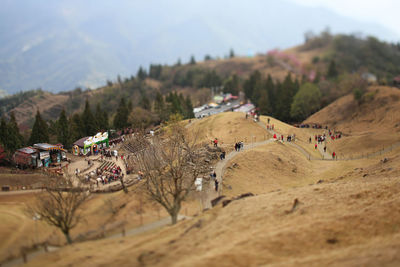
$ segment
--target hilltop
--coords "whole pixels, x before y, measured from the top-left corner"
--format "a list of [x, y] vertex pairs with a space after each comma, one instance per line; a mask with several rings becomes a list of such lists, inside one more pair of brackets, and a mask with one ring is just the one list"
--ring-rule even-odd
[[338, 151], [348, 154], [358, 155], [362, 153], [370, 153], [399, 142], [400, 123], [399, 118], [396, 114], [399, 114], [400, 110], [399, 99], [400, 101], [400, 90], [397, 88], [381, 86], [370, 86], [364, 95], [361, 104], [356, 101], [353, 94], [349, 94], [340, 98], [328, 106], [308, 118], [304, 123], [318, 123], [322, 125], [328, 125], [330, 129], [334, 129], [343, 134], [343, 138], [334, 143], [334, 148]]

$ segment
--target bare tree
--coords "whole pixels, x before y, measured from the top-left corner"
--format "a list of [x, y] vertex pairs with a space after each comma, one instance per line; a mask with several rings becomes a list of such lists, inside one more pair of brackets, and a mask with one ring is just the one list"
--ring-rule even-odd
[[185, 128], [180, 123], [176, 122], [169, 125], [163, 138], [156, 136], [152, 138], [150, 142], [140, 136], [137, 137], [136, 142], [146, 144], [143, 149], [137, 152], [135, 161], [138, 168], [143, 173], [145, 192], [149, 195], [151, 199], [157, 202], [164, 207], [171, 217], [172, 224], [176, 223], [182, 203], [194, 188], [195, 179], [207, 172], [207, 164], [202, 157], [201, 148], [196, 142], [196, 137], [191, 138]]
[[73, 243], [69, 232], [82, 220], [82, 215], [79, 209], [89, 196], [89, 191], [81, 187], [73, 187], [71, 183], [59, 177], [55, 178], [49, 178], [52, 180], [47, 183], [45, 190], [45, 194], [41, 193], [37, 194], [36, 201], [32, 205], [28, 205], [27, 210], [28, 214], [37, 216], [38, 215], [46, 222], [50, 225], [52, 225], [60, 229], [65, 236], [68, 243], [69, 244]]

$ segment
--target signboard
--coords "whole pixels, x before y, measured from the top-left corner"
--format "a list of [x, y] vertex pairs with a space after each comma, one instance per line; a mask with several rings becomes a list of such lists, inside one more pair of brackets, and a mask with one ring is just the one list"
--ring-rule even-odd
[[48, 158], [50, 158], [50, 154], [49, 151], [43, 151], [45, 152], [40, 152], [40, 159], [42, 160]]
[[196, 191], [200, 191], [198, 192], [202, 191], [202, 178], [196, 178], [195, 182], [196, 190]]
[[108, 138], [108, 132], [103, 132], [105, 133], [98, 133], [94, 136], [90, 137], [84, 141], [84, 146], [91, 146], [93, 144], [101, 142], [105, 142]]

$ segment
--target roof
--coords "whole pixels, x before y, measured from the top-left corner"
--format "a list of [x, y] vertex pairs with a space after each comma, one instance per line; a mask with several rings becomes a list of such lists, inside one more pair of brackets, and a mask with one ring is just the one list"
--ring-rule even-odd
[[21, 152], [27, 154], [32, 154], [37, 152], [37, 150], [31, 147], [25, 147], [20, 149], [19, 149], [16, 151]]
[[84, 141], [85, 141], [90, 137], [84, 137], [74, 142], [73, 145], [75, 145], [79, 147], [82, 147], [83, 149], [84, 145]]
[[46, 143], [37, 143], [39, 144], [34, 144], [33, 147], [36, 148], [40, 149], [41, 150], [63, 150], [62, 147], [63, 146], [58, 145], [54, 145]]

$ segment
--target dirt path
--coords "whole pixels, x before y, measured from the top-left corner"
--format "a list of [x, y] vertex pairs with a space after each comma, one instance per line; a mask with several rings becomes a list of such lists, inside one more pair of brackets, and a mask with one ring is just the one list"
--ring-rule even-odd
[[262, 145], [274, 142], [275, 138], [263, 141], [245, 145], [241, 151], [233, 151], [227, 154], [225, 159], [218, 162], [214, 169], [216, 173], [216, 178], [219, 183], [218, 188], [219, 186], [218, 193], [215, 189], [215, 181], [211, 178], [209, 182], [205, 187], [205, 191], [202, 193], [205, 195], [202, 199], [203, 209], [207, 209], [211, 208], [211, 200], [219, 196], [222, 192], [223, 180], [223, 176], [227, 163], [233, 158], [244, 150], [249, 150]]

